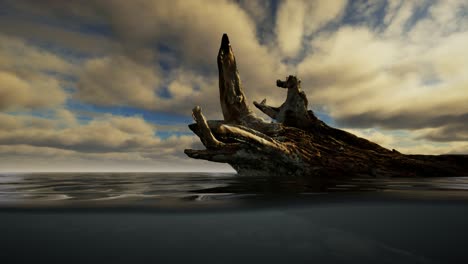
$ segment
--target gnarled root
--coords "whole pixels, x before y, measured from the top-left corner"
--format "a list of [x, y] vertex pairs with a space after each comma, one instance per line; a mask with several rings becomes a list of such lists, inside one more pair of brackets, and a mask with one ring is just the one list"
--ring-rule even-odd
[[[292, 161], [290, 157], [297, 157], [292, 149], [288, 148], [284, 143], [268, 135], [256, 130], [241, 125], [233, 124], [228, 124], [223, 121], [207, 121], [201, 112], [201, 108], [197, 106], [193, 110], [193, 116], [196, 123], [189, 126], [194, 133], [199, 136], [206, 149], [202, 150], [185, 149], [185, 154], [192, 158], [201, 159], [217, 162], [228, 163], [238, 171], [250, 174], [271, 174], [270, 168], [274, 168], [271, 163], [280, 163], [289, 164], [297, 161]], [[264, 126], [270, 125], [272, 129], [265, 129], [269, 132], [274, 131], [278, 132], [278, 124], [266, 124]], [[284, 172], [289, 174], [294, 171]]]

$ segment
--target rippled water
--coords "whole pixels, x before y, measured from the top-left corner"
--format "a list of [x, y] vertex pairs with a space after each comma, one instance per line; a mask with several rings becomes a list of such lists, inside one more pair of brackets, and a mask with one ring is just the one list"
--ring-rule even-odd
[[340, 194], [365, 194], [369, 195], [396, 194], [401, 198], [405, 194], [415, 198], [433, 196], [439, 199], [454, 197], [463, 198], [468, 197], [468, 177], [438, 178], [385, 179], [377, 178], [363, 178], [327, 181], [323, 180], [306, 178], [273, 178], [241, 177], [234, 174], [212, 173], [32, 173], [28, 174], [0, 174], [0, 205], [32, 205], [39, 204], [52, 206], [57, 204], [66, 205], [86, 204], [96, 206], [110, 204], [140, 205], [154, 206], [163, 205], [170, 200], [170, 206], [180, 205], [192, 201], [221, 201], [227, 203], [241, 199], [244, 200], [262, 198], [266, 199], [285, 198], [310, 199], [311, 195], [323, 197], [333, 197], [339, 200]]
[[34, 173], [30, 174], [0, 174], [0, 263], [232, 263], [468, 263], [466, 248], [468, 244], [468, 177], [450, 178], [433, 178], [391, 179], [375, 178], [336, 180], [331, 181], [308, 178], [268, 178], [240, 177], [232, 174], [186, 173]]

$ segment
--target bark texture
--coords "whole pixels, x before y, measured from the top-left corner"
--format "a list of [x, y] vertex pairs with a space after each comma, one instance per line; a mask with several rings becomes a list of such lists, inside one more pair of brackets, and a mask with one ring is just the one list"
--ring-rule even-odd
[[468, 155], [407, 155], [391, 150], [342, 130], [330, 127], [316, 117], [312, 111], [308, 109], [308, 100], [301, 88], [301, 81], [296, 76], [289, 76], [284, 80], [278, 80], [275, 85], [287, 90], [287, 98], [280, 107], [268, 106], [265, 99], [260, 103], [254, 102], [255, 106], [269, 117], [277, 121], [273, 123], [266, 122], [254, 114], [249, 108], [237, 67], [236, 60], [228, 36], [224, 33], [217, 58], [219, 77], [220, 102], [224, 120], [206, 120], [199, 105], [192, 110], [195, 123], [188, 126], [200, 138], [206, 149], [202, 150], [185, 149], [185, 152], [189, 157], [230, 164], [239, 174], [257, 176], [284, 176], [291, 175], [317, 177], [354, 177], [358, 176], [391, 177], [468, 176]]

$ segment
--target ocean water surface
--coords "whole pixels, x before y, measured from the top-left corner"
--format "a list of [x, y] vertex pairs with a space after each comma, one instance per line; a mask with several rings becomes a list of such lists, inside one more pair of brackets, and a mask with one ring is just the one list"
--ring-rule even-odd
[[334, 181], [305, 178], [259, 178], [220, 173], [2, 173], [0, 178], [0, 258], [7, 263], [54, 261], [65, 263], [262, 263], [457, 263], [468, 263], [468, 177], [448, 178], [415, 178], [409, 179], [359, 178]]
[[212, 205], [218, 208], [228, 207], [239, 201], [244, 201], [243, 206], [266, 204], [270, 201], [288, 201], [312, 203], [325, 200], [344, 201], [340, 198], [371, 198], [390, 201], [394, 199], [419, 200], [423, 199], [452, 200], [465, 200], [468, 196], [468, 177], [434, 178], [357, 178], [338, 180], [323, 180], [304, 177], [275, 178], [240, 176], [230, 173], [59, 173], [22, 173], [0, 174], [0, 207], [42, 207], [46, 208], [87, 206], [96, 207], [118, 206], [127, 207], [144, 207], [174, 209], [179, 207]]

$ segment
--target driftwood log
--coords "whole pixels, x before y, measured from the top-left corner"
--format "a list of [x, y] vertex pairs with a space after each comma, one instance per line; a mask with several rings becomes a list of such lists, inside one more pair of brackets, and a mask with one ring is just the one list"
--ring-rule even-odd
[[228, 36], [223, 34], [217, 60], [219, 75], [219, 86], [221, 109], [225, 120], [206, 120], [199, 105], [192, 110], [195, 123], [188, 126], [200, 138], [206, 149], [202, 150], [185, 149], [185, 152], [189, 157], [230, 164], [239, 174], [257, 176], [288, 176], [292, 175], [312, 177], [387, 177], [468, 176], [468, 155], [407, 155], [391, 150], [342, 130], [330, 127], [316, 117], [312, 111], [308, 109], [308, 100], [301, 88], [301, 81], [294, 76], [289, 76], [284, 81], [278, 80], [276, 85], [281, 88], [288, 89], [286, 101], [279, 107], [268, 106], [265, 99], [260, 103], [254, 102], [255, 106], [277, 122], [266, 122], [254, 114], [249, 108], [237, 67], [235, 57]]

